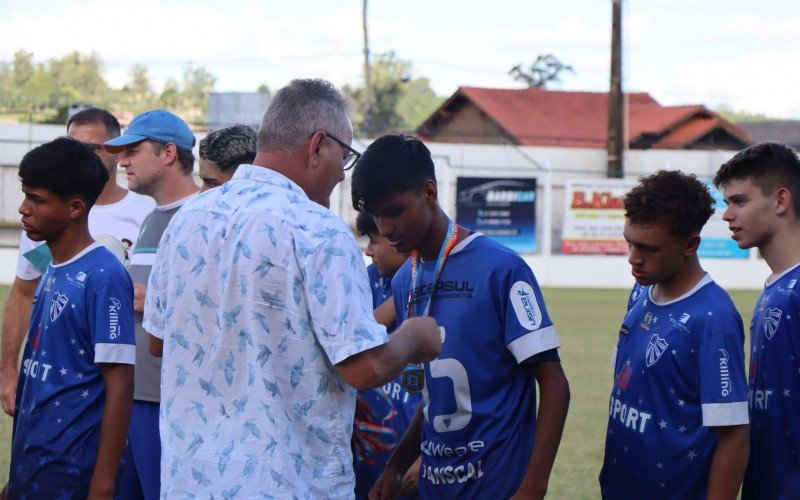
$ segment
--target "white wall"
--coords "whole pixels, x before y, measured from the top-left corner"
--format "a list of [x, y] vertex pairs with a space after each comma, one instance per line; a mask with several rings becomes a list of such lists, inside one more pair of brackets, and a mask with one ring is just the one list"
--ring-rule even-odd
[[[461, 176], [537, 177], [537, 241], [541, 243], [537, 254], [523, 256], [533, 268], [543, 286], [572, 287], [628, 288], [632, 283], [628, 264], [623, 256], [585, 256], [552, 254], [553, 247], [558, 249], [564, 208], [564, 187], [567, 180], [582, 178], [605, 178], [606, 155], [603, 150], [591, 149], [428, 143], [433, 155], [440, 187], [440, 201], [450, 215], [455, 213], [456, 179]], [[28, 143], [7, 141], [29, 141], [34, 146], [64, 133], [63, 127], [20, 124], [0, 124], [0, 224], [18, 223], [19, 217], [16, 211], [21, 199], [15, 167], [28, 148]], [[718, 167], [733, 155], [733, 151], [646, 150], [625, 152], [625, 176], [632, 178], [649, 174], [659, 169], [679, 169], [705, 179], [712, 178]], [[753, 257], [747, 260], [707, 259], [702, 264], [724, 287], [735, 289], [758, 289], [769, 272], [764, 262]], [[331, 208], [353, 226], [356, 214], [351, 205], [349, 176], [334, 192], [331, 201]], [[16, 255], [15, 249], [0, 249], [0, 284], [12, 281]], [[354, 148], [365, 150], [370, 141], [355, 139]], [[121, 185], [125, 185], [124, 173], [120, 172], [118, 178]]]

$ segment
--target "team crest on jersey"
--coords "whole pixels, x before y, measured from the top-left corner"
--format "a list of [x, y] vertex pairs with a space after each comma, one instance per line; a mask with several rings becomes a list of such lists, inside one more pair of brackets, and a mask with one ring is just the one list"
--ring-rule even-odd
[[657, 362], [669, 346], [668, 342], [656, 333], [654, 333], [649, 342], [646, 351], [646, 362], [648, 367], [650, 367]]
[[55, 292], [52, 298], [50, 309], [50, 320], [54, 321], [58, 318], [65, 308], [69, 301], [69, 298], [65, 295], [58, 292]]
[[529, 283], [522, 281], [518, 281], [511, 287], [510, 298], [512, 304], [519, 322], [525, 328], [531, 330], [535, 330], [539, 328], [541, 324], [542, 318], [541, 310], [537, 300], [533, 289]]
[[769, 340], [774, 336], [777, 331], [779, 325], [782, 317], [782, 309], [775, 307], [777, 308], [767, 308], [764, 317], [764, 325], [763, 327], [765, 336]]
[[653, 322], [653, 315], [651, 312], [647, 312], [644, 317], [643, 321], [640, 325], [642, 328], [649, 331], [651, 323]]

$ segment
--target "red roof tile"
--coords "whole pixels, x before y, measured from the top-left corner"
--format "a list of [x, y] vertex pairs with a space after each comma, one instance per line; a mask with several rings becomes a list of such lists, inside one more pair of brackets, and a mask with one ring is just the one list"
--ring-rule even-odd
[[[540, 89], [508, 89], [461, 87], [418, 129], [421, 136], [433, 133], [458, 108], [463, 99], [469, 100], [521, 145], [599, 148], [606, 147], [609, 97], [607, 92], [577, 92], [551, 91]], [[662, 147], [683, 147], [666, 145], [685, 137], [689, 141], [696, 139], [709, 131], [707, 127], [722, 127], [745, 143], [749, 142], [749, 138], [743, 130], [700, 105], [664, 107], [647, 93], [626, 93], [628, 112], [628, 140], [633, 143], [647, 133]], [[699, 120], [697, 125], [686, 128], [685, 123]], [[665, 134], [671, 138], [665, 143]]]

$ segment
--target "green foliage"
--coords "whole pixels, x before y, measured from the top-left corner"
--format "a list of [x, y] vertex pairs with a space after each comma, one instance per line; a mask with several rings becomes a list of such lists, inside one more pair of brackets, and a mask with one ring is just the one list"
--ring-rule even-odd
[[777, 120], [776, 118], [770, 117], [762, 113], [753, 113], [742, 110], [736, 111], [729, 105], [724, 104], [717, 107], [714, 111], [722, 117], [735, 123], [740, 123]]
[[515, 80], [524, 82], [530, 88], [545, 88], [552, 82], [561, 82], [560, 75], [564, 71], [575, 73], [574, 69], [569, 65], [564, 64], [552, 54], [539, 55], [530, 67], [525, 68], [520, 64], [515, 65], [508, 74], [513, 76]]
[[216, 77], [201, 67], [195, 67], [190, 63], [185, 66], [181, 84], [172, 79], [166, 83], [162, 92], [155, 91], [146, 67], [138, 63], [130, 68], [128, 82], [120, 89], [111, 89], [103, 76], [103, 63], [97, 53], [83, 54], [75, 52], [40, 63], [33, 63], [34, 54], [22, 50], [15, 52], [13, 64], [0, 63], [0, 113], [38, 119], [50, 123], [64, 123], [67, 105], [85, 103], [108, 108], [113, 111], [137, 114], [157, 106], [166, 108], [180, 115], [190, 123], [204, 123], [209, 95], [216, 81]]
[[371, 81], [371, 103], [367, 111], [364, 105], [364, 87], [345, 86], [343, 90], [350, 98], [356, 106], [353, 123], [356, 134], [366, 137], [375, 137], [388, 133], [412, 131], [440, 105], [443, 99], [435, 95], [427, 78], [411, 78], [412, 65], [409, 61], [396, 58], [393, 52], [377, 55], [370, 67]]

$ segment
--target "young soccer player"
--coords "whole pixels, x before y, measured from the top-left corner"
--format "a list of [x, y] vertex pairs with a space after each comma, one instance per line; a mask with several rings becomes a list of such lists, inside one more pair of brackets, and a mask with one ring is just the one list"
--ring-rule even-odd
[[713, 182], [722, 189], [728, 207], [723, 217], [729, 224], [734, 239], [740, 248], [757, 248], [772, 271], [756, 304], [750, 328], [751, 351], [749, 385], [750, 421], [750, 457], [742, 494], [743, 499], [762, 498], [767, 499], [798, 498], [800, 492], [800, 350], [800, 289], [797, 285], [800, 273], [800, 161], [794, 151], [784, 145], [773, 143], [762, 143], [741, 151], [721, 167]]
[[[381, 233], [398, 252], [411, 252], [411, 258], [394, 277], [391, 288], [398, 319], [429, 314], [445, 329], [441, 357], [425, 364], [423, 399], [409, 428], [396, 449], [371, 494], [383, 499], [395, 495], [405, 472], [421, 453], [422, 460], [418, 491], [421, 498], [508, 498], [514, 495], [544, 495], [567, 413], [569, 390], [556, 350], [559, 344], [533, 273], [519, 255], [488, 238], [455, 225], [438, 204], [438, 188], [430, 152], [420, 140], [396, 135], [379, 138], [369, 147], [356, 165], [352, 183], [353, 206], [372, 215]], [[540, 406], [537, 418], [535, 386], [540, 388]]]
[[115, 477], [125, 443], [133, 394], [134, 339], [132, 281], [117, 257], [92, 239], [88, 226], [88, 214], [108, 178], [108, 171], [92, 149], [72, 139], [62, 138], [33, 149], [23, 157], [18, 171], [25, 197], [19, 210], [25, 232], [32, 241], [46, 241], [52, 253], [52, 260], [36, 290], [17, 391], [8, 492], [8, 498], [109, 498], [113, 494]]
[[629, 260], [636, 283], [620, 332], [614, 363], [614, 383], [610, 399], [604, 461], [599, 480], [603, 498], [736, 498], [744, 472], [748, 452], [746, 387], [744, 365], [742, 321], [730, 298], [701, 267], [697, 254], [701, 229], [713, 212], [713, 200], [706, 187], [693, 176], [674, 171], [661, 171], [641, 180], [624, 198], [625, 219], [624, 234], [630, 250]]
[[[369, 491], [382, 472], [393, 449], [408, 427], [421, 398], [420, 393], [411, 393], [401, 386], [400, 376], [382, 387], [358, 392], [353, 436], [354, 468], [356, 479], [355, 497], [366, 500]], [[356, 230], [363, 236], [367, 236], [369, 241], [365, 252], [374, 262], [367, 268], [373, 299], [373, 308], [377, 308], [392, 297], [392, 278], [407, 259], [409, 255], [397, 252], [379, 232], [371, 215], [361, 211], [356, 218]], [[401, 494], [412, 493], [416, 489], [418, 466], [407, 474], [401, 489]], [[389, 333], [394, 330], [396, 323], [388, 328]]]

